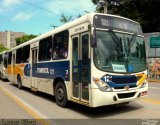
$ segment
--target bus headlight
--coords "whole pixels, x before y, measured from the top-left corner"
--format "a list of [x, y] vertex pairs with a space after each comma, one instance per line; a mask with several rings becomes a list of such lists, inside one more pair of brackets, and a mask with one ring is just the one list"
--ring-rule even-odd
[[147, 84], [147, 82], [143, 82], [141, 86], [140, 87], [140, 88], [144, 88]]
[[94, 83], [96, 84], [101, 91], [105, 92], [112, 91], [112, 89], [108, 84], [101, 80], [97, 78], [93, 78]]

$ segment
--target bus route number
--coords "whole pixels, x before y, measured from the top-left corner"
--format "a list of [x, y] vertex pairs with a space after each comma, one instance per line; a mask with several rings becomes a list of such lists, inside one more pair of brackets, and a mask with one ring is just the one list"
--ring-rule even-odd
[[50, 69], [50, 74], [55, 74], [55, 73], [54, 69]]

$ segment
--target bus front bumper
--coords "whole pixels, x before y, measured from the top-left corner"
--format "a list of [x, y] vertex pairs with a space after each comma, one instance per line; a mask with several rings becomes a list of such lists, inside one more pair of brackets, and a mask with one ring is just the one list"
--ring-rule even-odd
[[97, 107], [101, 106], [110, 105], [122, 103], [129, 102], [135, 100], [139, 98], [145, 97], [147, 96], [148, 88], [148, 83], [144, 88], [140, 88], [129, 90], [108, 92], [103, 92], [98, 89], [94, 89], [90, 90], [92, 91], [91, 103], [90, 106], [93, 107]]

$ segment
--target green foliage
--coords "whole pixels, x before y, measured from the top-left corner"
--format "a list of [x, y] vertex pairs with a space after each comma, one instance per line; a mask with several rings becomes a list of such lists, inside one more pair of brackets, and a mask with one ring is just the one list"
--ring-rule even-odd
[[[69, 22], [73, 20], [73, 16], [66, 16], [63, 14], [62, 13], [60, 20], [60, 22], [64, 24]], [[76, 16], [75, 19], [78, 18], [82, 17], [81, 16], [81, 14], [80, 14]]]
[[25, 35], [21, 37], [16, 38], [16, 45], [19, 45], [32, 39], [38, 36], [36, 35], [31, 35], [33, 34], [29, 35]]
[[79, 18], [83, 15], [80, 14], [76, 17]]
[[70, 22], [72, 20], [72, 16], [68, 16], [70, 17], [63, 15], [65, 14], [62, 14], [60, 20], [61, 22], [65, 24], [66, 23]]
[[[160, 31], [160, 16], [159, 11], [160, 13], [160, 6], [159, 8], [160, 2], [160, 0], [105, 0], [103, 1], [107, 1], [108, 11], [108, 13], [113, 14], [120, 15], [131, 19], [136, 21], [140, 23], [144, 32], [155, 32]], [[92, 1], [95, 5], [100, 0], [92, 0]]]
[[9, 50], [6, 48], [1, 44], [0, 45], [0, 52], [2, 52], [6, 50]]

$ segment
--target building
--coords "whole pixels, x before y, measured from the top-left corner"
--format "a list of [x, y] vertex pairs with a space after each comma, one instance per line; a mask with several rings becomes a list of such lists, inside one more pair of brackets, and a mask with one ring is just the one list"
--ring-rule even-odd
[[144, 34], [145, 38], [146, 48], [146, 53], [147, 59], [148, 69], [149, 77], [156, 78], [160, 78], [160, 32], [156, 32], [152, 33], [146, 33]]
[[4, 32], [0, 32], [0, 44], [1, 44], [5, 47], [9, 49], [15, 47], [16, 45], [16, 40], [15, 39], [19, 37], [21, 37], [26, 34], [23, 32], [18, 32], [6, 31]]

